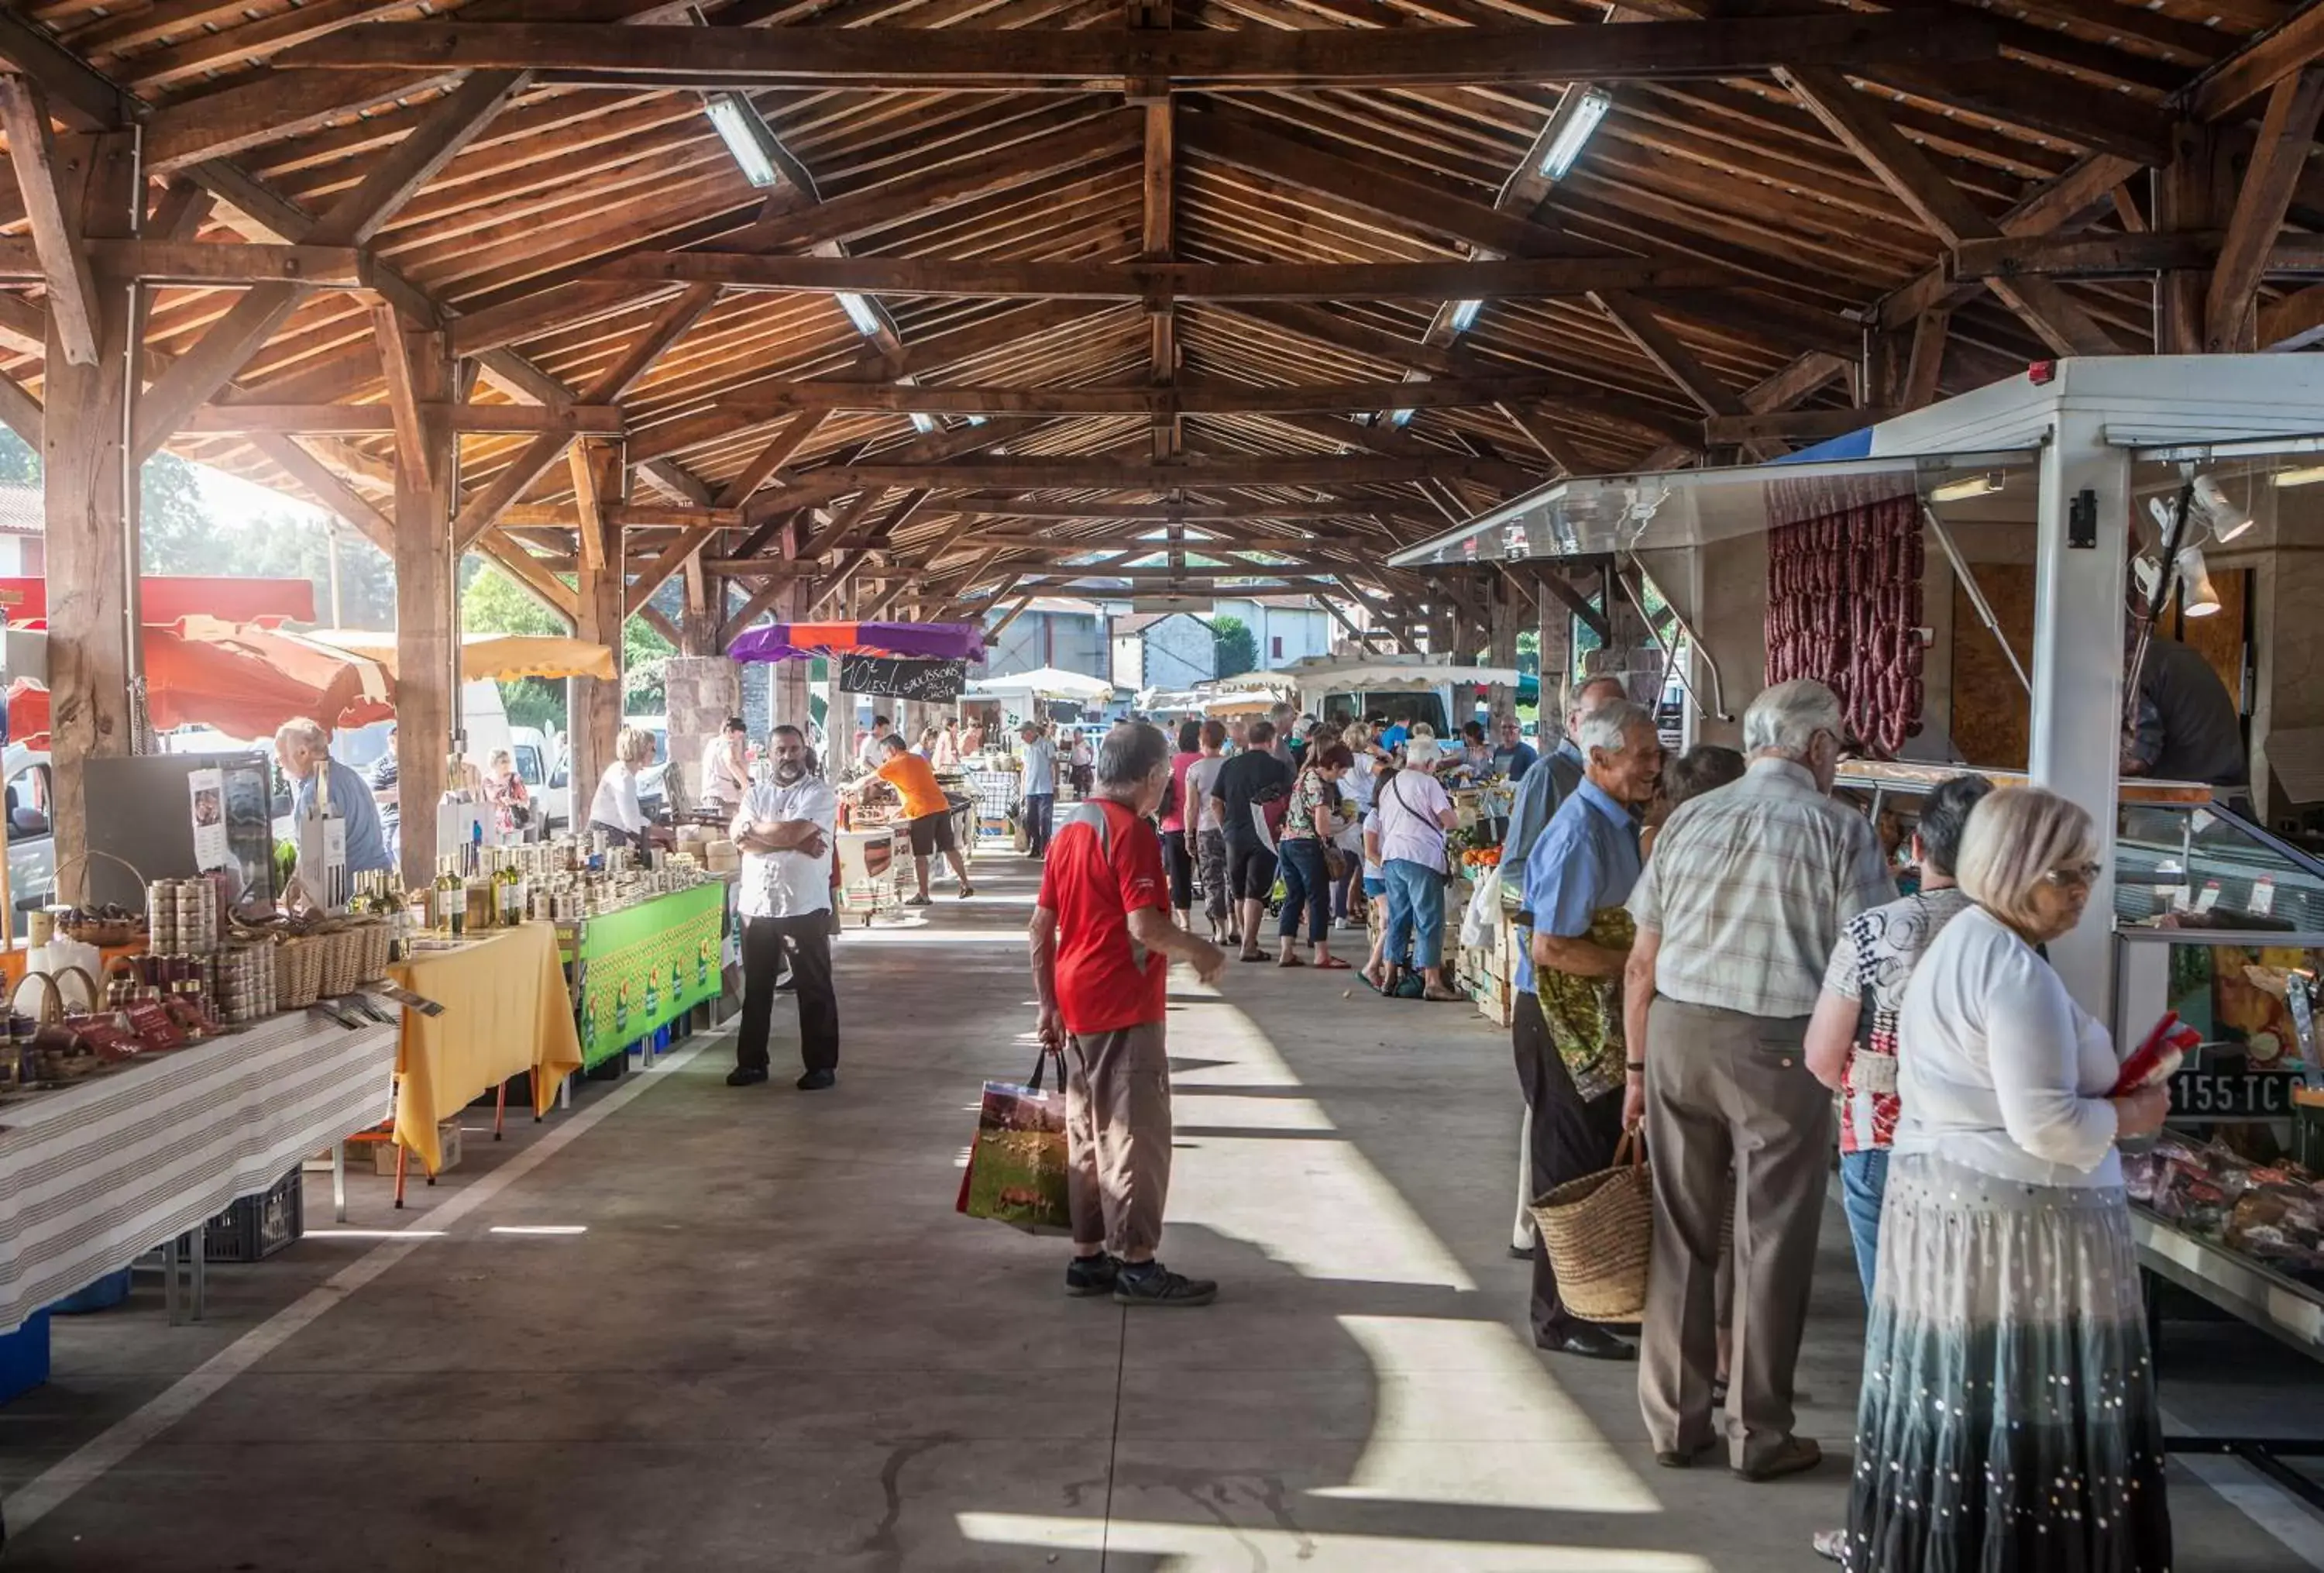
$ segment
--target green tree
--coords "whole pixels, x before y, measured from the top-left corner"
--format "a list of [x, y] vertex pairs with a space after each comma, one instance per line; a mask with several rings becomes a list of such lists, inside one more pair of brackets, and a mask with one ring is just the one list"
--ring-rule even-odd
[[664, 670], [667, 660], [675, 653], [675, 647], [640, 615], [627, 618], [623, 633], [624, 713], [637, 715], [659, 715], [666, 711]]
[[1214, 645], [1215, 671], [1218, 677], [1224, 678], [1252, 671], [1258, 665], [1258, 647], [1255, 634], [1240, 618], [1232, 615], [1220, 615], [1212, 619]]
[[[463, 630], [469, 632], [521, 635], [558, 635], [568, 632], [561, 620], [503, 573], [472, 558], [467, 560], [477, 565], [468, 575], [460, 600]], [[569, 714], [567, 685], [563, 680], [528, 677], [500, 682], [503, 708], [512, 725], [565, 730]]]

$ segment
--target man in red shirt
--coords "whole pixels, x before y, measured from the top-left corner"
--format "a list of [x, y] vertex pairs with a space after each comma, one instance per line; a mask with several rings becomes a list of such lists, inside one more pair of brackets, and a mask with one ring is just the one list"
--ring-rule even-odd
[[1173, 924], [1160, 842], [1151, 822], [1169, 782], [1170, 754], [1165, 735], [1148, 724], [1129, 723], [1112, 727], [1097, 754], [1093, 792], [1058, 828], [1051, 843], [1029, 936], [1040, 1040], [1063, 1053], [1066, 1069], [1069, 1193], [1075, 1254], [1066, 1275], [1069, 1294], [1106, 1294], [1125, 1305], [1176, 1307], [1209, 1304], [1217, 1284], [1172, 1272], [1156, 1259], [1169, 1180], [1173, 1135], [1166, 1039], [1167, 967], [1172, 958], [1188, 962], [1204, 983], [1214, 981], [1224, 966], [1221, 949]]

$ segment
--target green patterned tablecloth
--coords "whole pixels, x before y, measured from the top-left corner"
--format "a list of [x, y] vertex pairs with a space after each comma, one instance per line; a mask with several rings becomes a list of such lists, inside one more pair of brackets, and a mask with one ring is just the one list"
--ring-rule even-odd
[[560, 941], [572, 966], [577, 1022], [585, 1067], [594, 1067], [722, 992], [722, 925], [728, 887], [715, 882], [660, 896], [615, 912], [588, 919], [574, 931], [560, 924]]

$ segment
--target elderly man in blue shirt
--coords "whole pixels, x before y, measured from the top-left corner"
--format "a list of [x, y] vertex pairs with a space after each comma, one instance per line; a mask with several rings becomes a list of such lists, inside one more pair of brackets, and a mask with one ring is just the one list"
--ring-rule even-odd
[[1575, 737], [1581, 718], [1593, 708], [1626, 699], [1624, 683], [1609, 675], [1588, 679], [1571, 690], [1562, 717], [1563, 730], [1557, 747], [1526, 772], [1518, 784], [1504, 843], [1504, 863], [1512, 867], [1523, 867], [1536, 839], [1583, 773], [1584, 760]]
[[346, 868], [348, 874], [392, 870], [379, 810], [367, 782], [351, 767], [330, 757], [328, 731], [314, 719], [300, 718], [284, 723], [274, 735], [278, 759], [293, 789], [293, 820], [306, 819], [316, 798], [318, 782], [327, 775], [329, 809], [345, 821]]
[[[1572, 739], [1582, 759], [1582, 774], [1534, 843], [1524, 866], [1524, 907], [1533, 924], [1520, 956], [1512, 1037], [1517, 1069], [1528, 1109], [1528, 1189], [1533, 1197], [1611, 1165], [1618, 1140], [1628, 1056], [1624, 1047], [1620, 987], [1633, 930], [1625, 905], [1642, 870], [1636, 817], [1653, 795], [1663, 755], [1652, 714], [1639, 704], [1616, 699], [1582, 715]], [[1531, 1319], [1540, 1348], [1608, 1361], [1636, 1358], [1636, 1347], [1601, 1327], [1575, 1319], [1563, 1307], [1545, 1246], [1536, 1241]]]

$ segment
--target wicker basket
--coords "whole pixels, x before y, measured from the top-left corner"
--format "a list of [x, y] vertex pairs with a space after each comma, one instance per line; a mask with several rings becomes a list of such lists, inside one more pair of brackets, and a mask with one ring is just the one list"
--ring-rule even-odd
[[392, 930], [387, 922], [374, 919], [363, 923], [359, 930], [363, 938], [362, 959], [359, 970], [361, 982], [369, 983], [385, 978], [392, 951]]
[[353, 993], [364, 979], [364, 938], [360, 929], [353, 924], [341, 924], [318, 936], [322, 942], [319, 995], [336, 997]]
[[325, 940], [320, 935], [286, 937], [280, 944], [276, 958], [277, 1003], [279, 1009], [300, 1009], [314, 1004], [319, 996], [322, 978], [322, 956]]
[[1568, 1311], [1582, 1319], [1601, 1322], [1637, 1321], [1645, 1309], [1653, 1223], [1651, 1170], [1645, 1159], [1643, 1141], [1636, 1132], [1626, 1132], [1618, 1145], [1614, 1167], [1561, 1184], [1536, 1200], [1531, 1208], [1556, 1277], [1560, 1299]]

